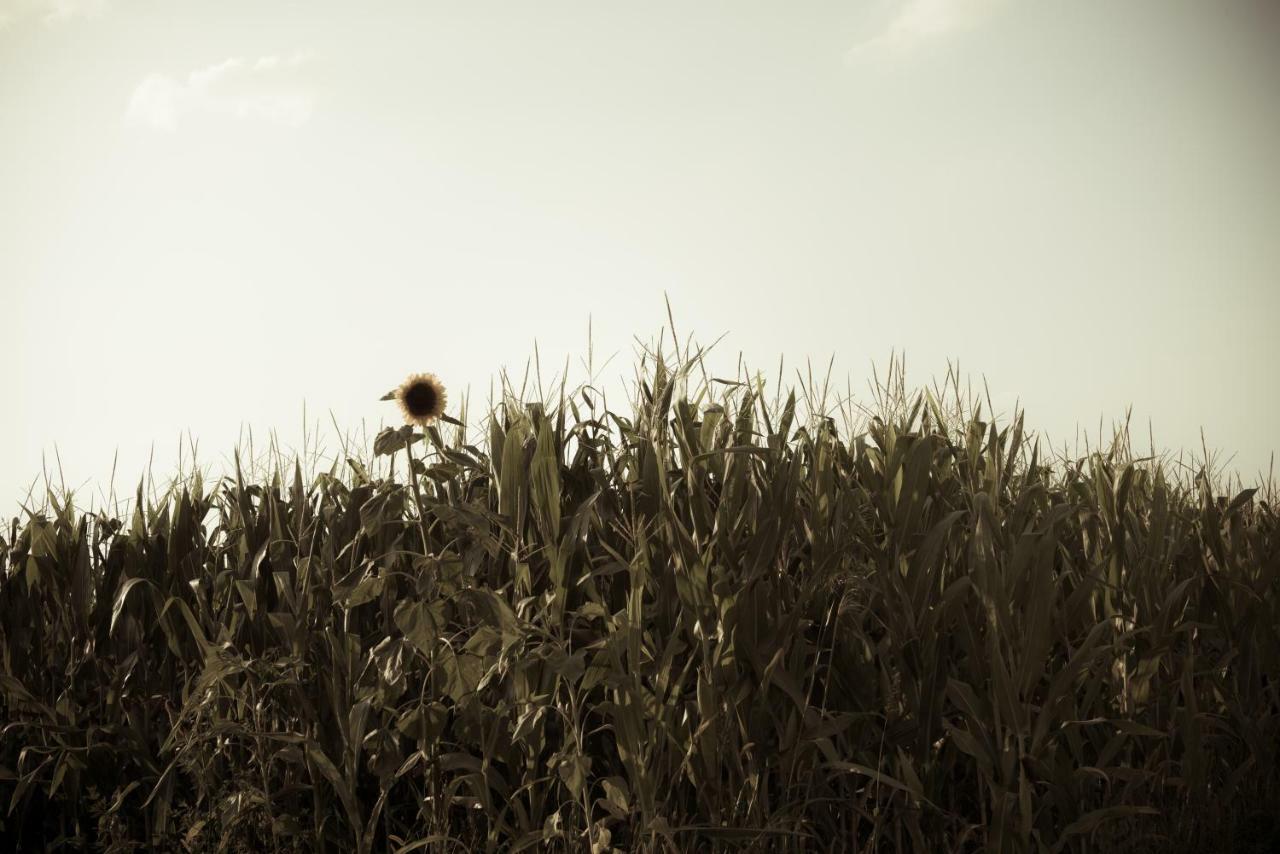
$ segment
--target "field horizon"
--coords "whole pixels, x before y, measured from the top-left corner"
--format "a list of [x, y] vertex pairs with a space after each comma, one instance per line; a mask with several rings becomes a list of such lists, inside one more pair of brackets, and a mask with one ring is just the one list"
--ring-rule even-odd
[[[824, 377], [815, 378], [811, 359], [792, 384], [783, 384], [782, 362], [774, 373], [748, 369], [739, 356], [733, 383], [756, 386], [759, 395], [769, 386], [772, 405], [779, 406], [786, 394], [799, 390], [798, 410], [809, 417], [834, 418], [849, 437], [864, 429], [874, 410], [891, 400], [898, 411], [906, 411], [913, 400], [930, 393], [936, 400], [951, 394], [956, 419], [985, 406], [990, 424], [1008, 426], [1024, 418], [1026, 410], [1015, 401], [1012, 413], [991, 415], [996, 410], [984, 375], [977, 393], [969, 376], [962, 393], [958, 362], [948, 361], [944, 379], [916, 386], [908, 393], [905, 378], [905, 353], [891, 352], [882, 378], [878, 365], [872, 364], [867, 379], [869, 406], [859, 401], [848, 382], [840, 395], [830, 385], [830, 364]], [[329, 411], [329, 432], [322, 435], [322, 420], [309, 421], [307, 400], [301, 401], [300, 449], [287, 442], [282, 450], [275, 427], [268, 428], [263, 451], [255, 452], [254, 425], [242, 422], [239, 438], [217, 463], [196, 464], [200, 442], [187, 430], [177, 441], [176, 473], [157, 481], [154, 476], [155, 440], [140, 484], [152, 500], [197, 474], [207, 483], [235, 477], [241, 465], [248, 464], [248, 477], [279, 472], [298, 461], [308, 481], [326, 469], [332, 477], [347, 469], [345, 461], [354, 449], [371, 450], [375, 436], [398, 418], [382, 418], [372, 431], [363, 418], [358, 431], [343, 428]], [[1066, 440], [1054, 443], [1050, 431], [1029, 426], [1024, 430], [1027, 442], [1045, 438], [1045, 452], [1056, 465], [1077, 464], [1123, 439], [1129, 460], [1146, 463], [1158, 461], [1167, 473], [1177, 472], [1181, 484], [1205, 476], [1216, 494], [1237, 494], [1246, 487], [1266, 491], [1275, 487], [1275, 450], [1267, 458], [1267, 468], [1249, 475], [1219, 458], [1224, 451], [1213, 452], [1202, 442], [1200, 448], [1157, 446], [1152, 436], [1142, 456], [1134, 456], [1128, 411], [1123, 422], [1112, 421], [1105, 441], [1101, 415], [1092, 434], [1077, 427], [1069, 452]], [[128, 512], [129, 502], [136, 500], [136, 487], [123, 494], [124, 507], [116, 500], [115, 479], [119, 471], [114, 462], [105, 483], [90, 477], [69, 488], [56, 442], [51, 461], [42, 454], [43, 464], [17, 505], [24, 510], [33, 495], [43, 496], [40, 508], [49, 510], [48, 496], [56, 493], [64, 506], [68, 496], [96, 486], [86, 512], [95, 512], [99, 498], [116, 512]], [[495, 377], [501, 384], [496, 404], [492, 384], [484, 411], [490, 414], [498, 404], [524, 405], [535, 400], [546, 407], [565, 394], [569, 364], [543, 385], [540, 364], [534, 355], [526, 363], [518, 390], [504, 368]], [[615, 377], [607, 386], [612, 393], [633, 401], [640, 378]], [[656, 340], [641, 346], [636, 359], [643, 365], [663, 356], [665, 328]], [[571, 398], [585, 388], [600, 393], [599, 368], [590, 366], [591, 377], [580, 381], [567, 397]], [[473, 445], [484, 438], [484, 424], [465, 424], [459, 440]], [[697, 350], [701, 360], [719, 343], [702, 348], [690, 338], [684, 344], [685, 354]], [[472, 407], [470, 387], [460, 398], [463, 416]], [[393, 472], [397, 461], [373, 456], [373, 465], [387, 464]], [[325, 439], [339, 447], [327, 457], [322, 443]], [[667, 357], [680, 355], [679, 341]], [[810, 411], [816, 400], [823, 412]], [[542, 395], [530, 398], [530, 393], [544, 388]]]

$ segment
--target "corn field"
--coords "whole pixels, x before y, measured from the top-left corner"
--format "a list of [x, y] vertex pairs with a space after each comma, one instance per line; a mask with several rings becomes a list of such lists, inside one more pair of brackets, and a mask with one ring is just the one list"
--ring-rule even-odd
[[620, 413], [589, 385], [530, 402], [508, 391], [472, 426], [464, 411], [436, 426], [381, 430], [371, 446], [305, 478], [300, 459], [257, 461], [208, 487], [197, 470], [118, 513], [78, 511], [69, 492], [26, 504], [0, 535], [0, 848], [275, 852], [634, 851], [1064, 852], [1280, 851], [1280, 546], [1274, 488], [1221, 491], [1208, 474], [1133, 455], [1127, 433], [1083, 456], [1049, 458], [1017, 418], [1003, 427], [955, 388], [908, 393], [891, 378], [862, 424], [839, 426], [816, 383], [769, 397], [762, 377], [708, 378], [702, 354], [648, 354], [639, 359], [633, 396]]

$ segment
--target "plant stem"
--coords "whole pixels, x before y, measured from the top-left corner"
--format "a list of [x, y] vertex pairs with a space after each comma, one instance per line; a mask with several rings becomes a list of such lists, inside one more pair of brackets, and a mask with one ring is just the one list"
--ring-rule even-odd
[[408, 477], [412, 486], [418, 513], [418, 520], [422, 541], [423, 555], [427, 556], [430, 552], [428, 542], [428, 536], [424, 509], [417, 477], [413, 467], [414, 459], [412, 453], [412, 435], [404, 447], [408, 461]]

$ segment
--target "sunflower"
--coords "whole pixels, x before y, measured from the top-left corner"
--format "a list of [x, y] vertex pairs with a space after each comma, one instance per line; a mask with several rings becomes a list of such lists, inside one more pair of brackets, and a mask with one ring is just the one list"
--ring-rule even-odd
[[437, 376], [430, 373], [410, 375], [391, 395], [399, 404], [407, 424], [415, 424], [422, 427], [428, 426], [443, 415], [447, 399], [445, 388]]

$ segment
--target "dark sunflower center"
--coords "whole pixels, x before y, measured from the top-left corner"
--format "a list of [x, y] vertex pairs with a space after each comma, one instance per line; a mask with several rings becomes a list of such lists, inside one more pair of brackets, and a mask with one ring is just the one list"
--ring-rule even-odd
[[433, 413], [437, 402], [437, 394], [434, 388], [428, 383], [420, 382], [410, 386], [405, 395], [405, 403], [411, 414], [419, 417]]

